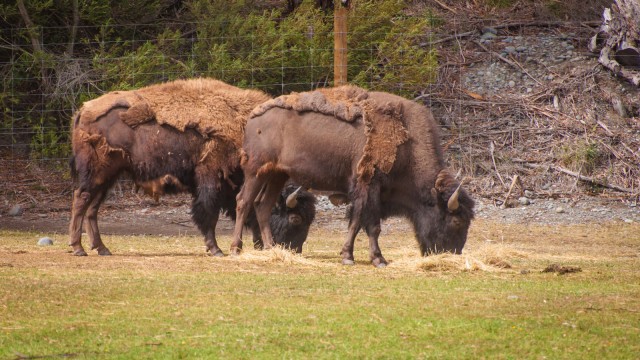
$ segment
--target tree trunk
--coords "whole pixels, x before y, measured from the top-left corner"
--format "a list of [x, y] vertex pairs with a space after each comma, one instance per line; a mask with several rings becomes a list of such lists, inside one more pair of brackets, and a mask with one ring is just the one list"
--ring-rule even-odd
[[22, 18], [28, 31], [32, 44], [34, 52], [40, 52], [43, 50], [40, 41], [39, 35], [32, 21], [31, 20], [23, 0], [17, 0], [17, 5]]
[[78, 0], [72, 0], [73, 22], [70, 31], [70, 39], [67, 48], [67, 56], [71, 59], [73, 56], [75, 43], [77, 34], [77, 30], [79, 22], [79, 7]]
[[595, 53], [600, 53], [599, 62], [604, 66], [616, 74], [626, 79], [635, 85], [640, 87], [640, 0], [615, 0], [611, 7], [604, 10], [603, 15], [603, 22], [597, 34], [593, 36], [589, 44], [589, 50]]

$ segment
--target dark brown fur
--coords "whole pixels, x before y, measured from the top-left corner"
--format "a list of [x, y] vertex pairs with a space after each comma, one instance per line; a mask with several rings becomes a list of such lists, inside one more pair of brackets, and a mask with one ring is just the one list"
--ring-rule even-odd
[[[192, 218], [204, 236], [206, 248], [213, 255], [223, 255], [216, 242], [215, 231], [220, 212], [225, 212], [235, 220], [235, 197], [243, 181], [243, 176], [240, 166], [240, 146], [245, 122], [251, 109], [269, 97], [254, 90], [245, 91], [211, 79], [195, 79], [155, 85], [132, 92], [113, 92], [86, 103], [74, 118], [72, 133], [73, 156], [71, 162], [71, 171], [78, 185], [74, 192], [70, 225], [70, 244], [75, 255], [86, 255], [81, 240], [83, 221], [91, 243], [91, 249], [96, 249], [100, 255], [109, 255], [110, 251], [101, 240], [97, 220], [98, 210], [112, 185], [124, 173], [128, 173], [139, 187], [156, 199], [165, 194], [188, 192], [192, 195]], [[131, 111], [134, 105], [147, 110], [141, 112]], [[188, 104], [175, 104], [176, 99], [183, 100]], [[193, 118], [189, 117], [189, 110], [193, 111]], [[287, 239], [276, 239], [283, 244]], [[280, 225], [281, 219], [274, 219]]]
[[[256, 213], [265, 247], [273, 245], [268, 217], [284, 183], [289, 179], [307, 188], [344, 195], [351, 201], [351, 207], [348, 236], [342, 250], [343, 263], [352, 265], [354, 239], [362, 227], [369, 236], [370, 258], [375, 266], [383, 266], [387, 263], [382, 255], [378, 243], [381, 219], [393, 216], [406, 216], [413, 224], [422, 254], [448, 251], [460, 253], [466, 241], [468, 229], [473, 216], [474, 201], [462, 189], [459, 198], [459, 207], [451, 212], [446, 204], [459, 184], [447, 171], [443, 158], [437, 126], [429, 110], [423, 106], [391, 94], [371, 92], [368, 98], [381, 108], [390, 103], [401, 104], [403, 120], [409, 139], [397, 145], [397, 153], [390, 167], [384, 171], [376, 166], [369, 182], [361, 181], [357, 166], [364, 156], [367, 143], [366, 124], [360, 119], [351, 123], [337, 120], [332, 116], [311, 111], [299, 112], [289, 109], [273, 108], [258, 116], [249, 120], [245, 131], [243, 169], [246, 177], [244, 186], [238, 196], [237, 213], [239, 222], [247, 216], [256, 197], [261, 193], [261, 201], [255, 205]], [[231, 251], [238, 252], [241, 248], [242, 227], [236, 223]]]

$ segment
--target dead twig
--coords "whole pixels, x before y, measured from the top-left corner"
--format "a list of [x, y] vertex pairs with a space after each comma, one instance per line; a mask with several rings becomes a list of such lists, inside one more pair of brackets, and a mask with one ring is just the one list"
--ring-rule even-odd
[[506, 195], [503, 204], [506, 206], [508, 200], [516, 183], [520, 182], [519, 181], [519, 176], [517, 175], [516, 174], [513, 178], [512, 182]]
[[636, 193], [631, 189], [627, 188], [613, 184], [612, 184], [586, 176], [580, 174], [561, 167], [556, 165], [548, 165], [528, 163], [523, 163], [524, 166], [532, 168], [549, 168], [562, 173], [575, 177], [581, 181], [587, 182], [595, 185], [604, 187], [618, 191], [632, 194]]
[[490, 152], [493, 164], [497, 175], [499, 179], [503, 186], [504, 187], [506, 187], [506, 185], [503, 180], [498, 170], [495, 159], [494, 154], [495, 146], [493, 141], [491, 141], [490, 146]]

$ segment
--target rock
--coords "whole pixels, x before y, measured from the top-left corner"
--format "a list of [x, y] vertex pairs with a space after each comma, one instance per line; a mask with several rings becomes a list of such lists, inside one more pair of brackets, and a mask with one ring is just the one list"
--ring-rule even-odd
[[525, 197], [530, 198], [531, 198], [535, 197], [535, 193], [529, 190], [525, 190], [524, 193]]
[[53, 245], [53, 241], [51, 238], [47, 237], [43, 237], [39, 239], [37, 244], [40, 246], [49, 246]]
[[531, 202], [529, 198], [525, 197], [520, 197], [518, 200], [518, 202], [522, 205], [527, 205], [531, 204]]
[[504, 51], [508, 54], [512, 54], [516, 52], [516, 48], [512, 46], [509, 46], [505, 47]]
[[559, 207], [555, 209], [555, 212], [559, 214], [564, 213], [565, 213], [565, 209], [563, 207]]
[[24, 210], [24, 209], [21, 205], [17, 204], [19, 205], [15, 205], [9, 210], [8, 215], [11, 216], [20, 216], [23, 214]]
[[498, 36], [493, 33], [489, 32], [486, 32], [482, 34], [481, 39], [482, 40], [491, 40], [495, 38]]
[[515, 87], [515, 81], [511, 80], [513, 81], [509, 81], [508, 86], [511, 87]]
[[519, 46], [514, 49], [518, 52], [524, 52], [528, 50], [529, 49], [525, 46]]
[[482, 31], [483, 34], [488, 33], [490, 33], [494, 35], [497, 35], [498, 33], [497, 29], [496, 29], [492, 27], [483, 27], [481, 31]]

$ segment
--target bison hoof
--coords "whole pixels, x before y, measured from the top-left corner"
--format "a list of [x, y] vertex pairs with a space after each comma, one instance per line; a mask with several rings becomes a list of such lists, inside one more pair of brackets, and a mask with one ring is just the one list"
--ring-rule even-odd
[[233, 248], [231, 248], [230, 255], [233, 256], [239, 256], [241, 252], [241, 248], [235, 247]]
[[346, 265], [351, 266], [355, 265], [355, 264], [354, 260], [350, 259], [343, 259], [342, 261], [342, 265]]
[[210, 252], [210, 256], [215, 257], [223, 257], [225, 256], [223, 252], [222, 251], [218, 249], [218, 250], [214, 252]]
[[388, 265], [387, 264], [386, 260], [379, 258], [375, 258], [377, 259], [372, 260], [372, 264], [377, 268], [384, 268]]
[[74, 250], [72, 254], [74, 256], [88, 256], [84, 249], [76, 249], [78, 250]]
[[104, 247], [99, 249], [98, 250], [98, 254], [101, 256], [110, 256], [113, 254], [107, 249], [109, 248]]

